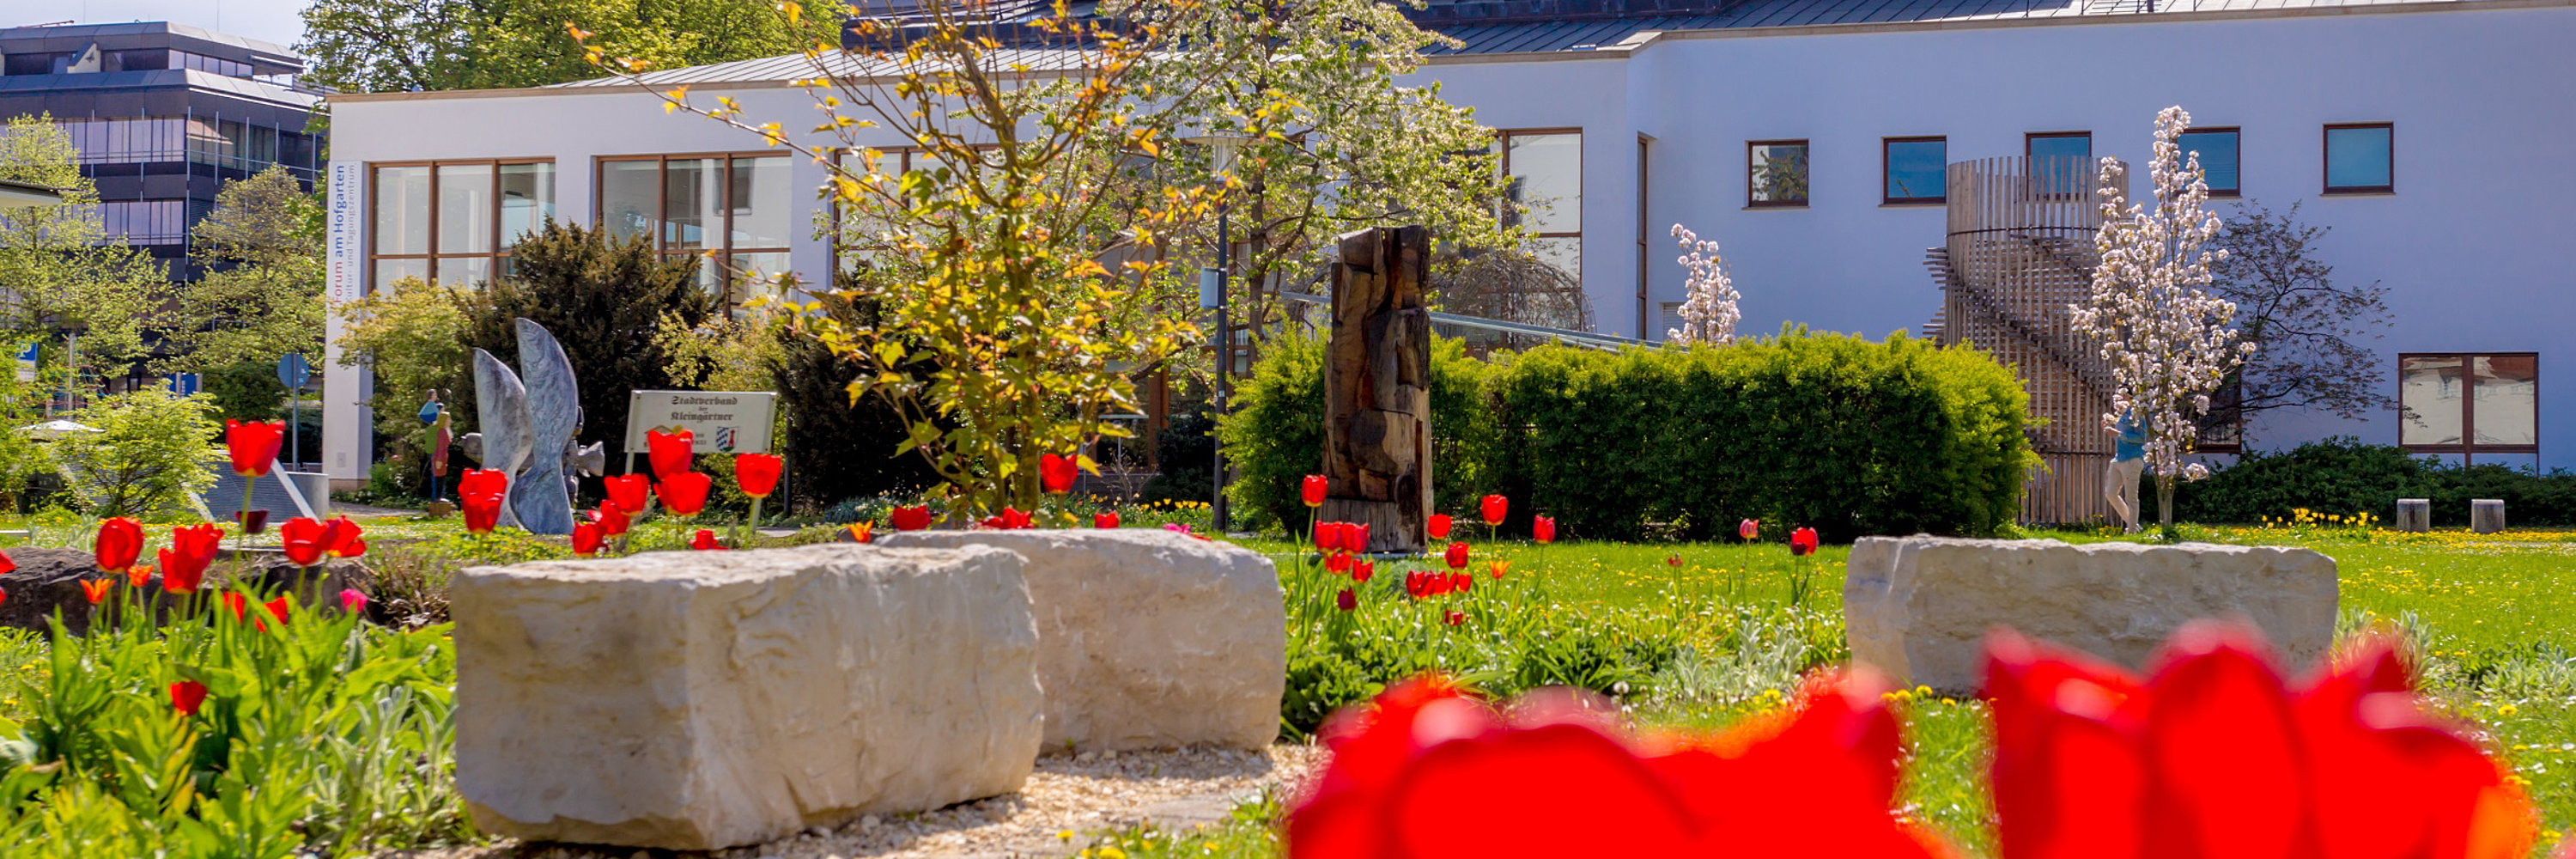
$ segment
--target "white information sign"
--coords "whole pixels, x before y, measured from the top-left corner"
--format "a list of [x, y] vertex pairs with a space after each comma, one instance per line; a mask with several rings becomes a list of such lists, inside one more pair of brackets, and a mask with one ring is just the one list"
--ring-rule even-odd
[[776, 393], [767, 392], [656, 391], [632, 390], [625, 436], [625, 449], [639, 454], [646, 450], [646, 431], [659, 430], [667, 433], [685, 429], [694, 433], [693, 450], [699, 453], [767, 453], [774, 426]]
[[362, 247], [363, 210], [361, 204], [365, 178], [362, 165], [355, 162], [334, 161], [330, 164], [327, 183], [326, 272], [326, 302], [335, 304], [355, 301], [362, 297], [364, 277]]

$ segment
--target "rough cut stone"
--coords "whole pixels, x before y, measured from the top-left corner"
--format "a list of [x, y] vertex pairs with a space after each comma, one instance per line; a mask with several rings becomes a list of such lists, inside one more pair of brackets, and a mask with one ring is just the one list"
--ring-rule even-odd
[[1041, 738], [1035, 626], [1018, 555], [990, 548], [903, 549], [829, 544], [776, 550], [654, 553], [619, 559], [541, 562], [464, 570], [451, 588], [458, 670], [456, 764], [459, 789], [483, 831], [526, 839], [701, 850], [767, 841], [873, 814], [919, 811], [1017, 790], [1031, 771]]
[[1272, 561], [1252, 551], [1157, 529], [905, 532], [884, 537], [887, 546], [987, 545], [1012, 550], [1029, 559], [1027, 584], [1038, 622], [1040, 680], [1046, 695], [1046, 747], [1109, 750], [1202, 744], [1263, 749], [1276, 737], [1285, 675], [1285, 626], [1281, 585]]
[[2430, 500], [2421, 498], [2401, 498], [2396, 501], [2396, 515], [2393, 523], [2394, 529], [2403, 532], [2425, 532], [2430, 530]]
[[[7, 596], [0, 600], [0, 626], [42, 632], [50, 630], [49, 619], [60, 611], [67, 632], [84, 635], [99, 611], [116, 618], [129, 600], [144, 599], [157, 617], [166, 617], [185, 598], [168, 595], [156, 573], [140, 589], [128, 585], [125, 576], [99, 570], [93, 551], [73, 548], [17, 547], [6, 551], [15, 568], [0, 576], [0, 588]], [[263, 593], [295, 592], [301, 605], [337, 611], [341, 589], [371, 590], [375, 574], [358, 559], [334, 559], [307, 572], [273, 551], [252, 551], [247, 588]], [[212, 589], [231, 588], [236, 561], [230, 551], [214, 560], [201, 586]], [[80, 583], [86, 580], [108, 580], [114, 583], [103, 605], [91, 606]]]
[[2334, 560], [2308, 549], [2201, 544], [2159, 545], [2128, 543], [2073, 545], [2054, 540], [1971, 540], [1920, 537], [1860, 539], [1850, 556], [1843, 600], [1847, 634], [1853, 657], [1908, 685], [1926, 685], [1947, 694], [1973, 693], [1983, 684], [1982, 641], [1998, 625], [2140, 669], [2173, 631], [2190, 620], [2209, 617], [2243, 617], [2261, 628], [2288, 664], [2304, 669], [2327, 651], [2337, 615], [2339, 584]]
[[2471, 520], [2472, 532], [2483, 534], [2500, 533], [2506, 529], [2506, 506], [2504, 501], [2499, 499], [2472, 499], [2471, 504]]

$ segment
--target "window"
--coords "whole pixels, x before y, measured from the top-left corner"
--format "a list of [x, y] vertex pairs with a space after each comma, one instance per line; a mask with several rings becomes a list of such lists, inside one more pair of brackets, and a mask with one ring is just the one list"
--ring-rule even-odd
[[1748, 141], [1748, 207], [1805, 207], [1809, 200], [1809, 146], [1806, 140]]
[[454, 284], [476, 284], [508, 273], [509, 248], [554, 215], [554, 166], [550, 161], [470, 161], [372, 165], [370, 265], [374, 287], [388, 286], [404, 277], [421, 277]]
[[1944, 202], [1946, 198], [1946, 137], [1895, 137], [1883, 139], [1884, 204], [1923, 204]]
[[1532, 252], [1541, 260], [1581, 282], [1583, 137], [1579, 129], [1503, 130], [1496, 143], [1514, 212], [1506, 218], [1528, 228], [1534, 236]]
[[615, 238], [647, 236], [666, 257], [697, 255], [706, 259], [698, 268], [701, 288], [730, 297], [736, 282], [755, 282], [787, 272], [790, 234], [795, 227], [789, 157], [777, 154], [749, 155], [714, 154], [600, 158], [596, 209], [600, 225]]
[[2242, 193], [2239, 166], [2239, 129], [2228, 127], [2190, 130], [2181, 135], [2178, 142], [2186, 156], [2197, 155], [2211, 197], [2236, 198]]
[[2032, 133], [2026, 136], [2026, 154], [2030, 162], [2030, 169], [2037, 181], [2037, 194], [2063, 196], [2073, 194], [2085, 186], [2092, 159], [2089, 132], [2053, 132], [2049, 133]]
[[97, 205], [104, 239], [112, 240], [120, 238], [134, 245], [179, 243], [186, 239], [188, 225], [186, 201], [178, 200], [134, 201], [106, 202]]
[[2514, 353], [2404, 354], [2399, 356], [2399, 399], [2403, 410], [2399, 443], [2408, 451], [2430, 453], [2460, 453], [2465, 459], [2476, 453], [2537, 453], [2537, 355], [2531, 352]]
[[2393, 126], [2386, 123], [2330, 125], [2324, 127], [2325, 193], [2393, 193]]

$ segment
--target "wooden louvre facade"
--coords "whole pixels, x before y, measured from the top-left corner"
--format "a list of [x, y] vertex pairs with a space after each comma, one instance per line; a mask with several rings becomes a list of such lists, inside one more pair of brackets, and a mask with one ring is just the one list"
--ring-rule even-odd
[[1927, 264], [1944, 291], [1936, 328], [1942, 345], [1970, 344], [2014, 367], [2029, 393], [2030, 441], [2043, 462], [2026, 486], [2020, 518], [2024, 523], [2073, 524], [2106, 519], [2105, 475], [2114, 439], [2102, 429], [2102, 416], [2109, 411], [2113, 384], [2096, 345], [2072, 329], [2071, 307], [2088, 299], [2100, 216], [2099, 178], [2091, 164], [2035, 164], [2025, 155], [1956, 162], [1947, 167], [1947, 234], [1945, 246], [1929, 250]]

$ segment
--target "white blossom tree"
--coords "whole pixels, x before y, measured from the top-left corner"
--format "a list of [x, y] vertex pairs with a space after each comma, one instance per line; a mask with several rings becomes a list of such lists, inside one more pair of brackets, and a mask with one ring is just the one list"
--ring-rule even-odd
[[2232, 326], [2236, 305], [2207, 291], [2213, 264], [2224, 258], [2225, 250], [2205, 247], [2222, 231], [2222, 220], [2205, 208], [2209, 190], [2196, 154], [2186, 155], [2177, 141], [2189, 127], [2190, 115], [2178, 105], [2159, 112], [2150, 170], [2156, 199], [2152, 210], [2126, 200], [2126, 168], [2113, 158], [2101, 160], [2099, 178], [2103, 224], [2095, 239], [2099, 261], [2093, 275], [2089, 302], [2072, 307], [2074, 327], [2097, 340], [2115, 384], [2111, 411], [2101, 417], [2107, 431], [2131, 414], [2145, 431], [2144, 457], [2157, 482], [2161, 523], [2169, 530], [2172, 524], [2172, 490], [2177, 477], [2206, 475], [2205, 469], [2183, 463], [2197, 442], [2199, 418], [2210, 410], [2210, 395], [2252, 349]]
[[1685, 323], [1681, 329], [1668, 329], [1667, 341], [1686, 344], [1696, 342], [1722, 345], [1731, 341], [1741, 315], [1738, 305], [1739, 296], [1724, 270], [1717, 241], [1701, 239], [1686, 226], [1676, 223], [1670, 231], [1685, 253], [1677, 259], [1686, 269], [1686, 299], [1677, 311]]

